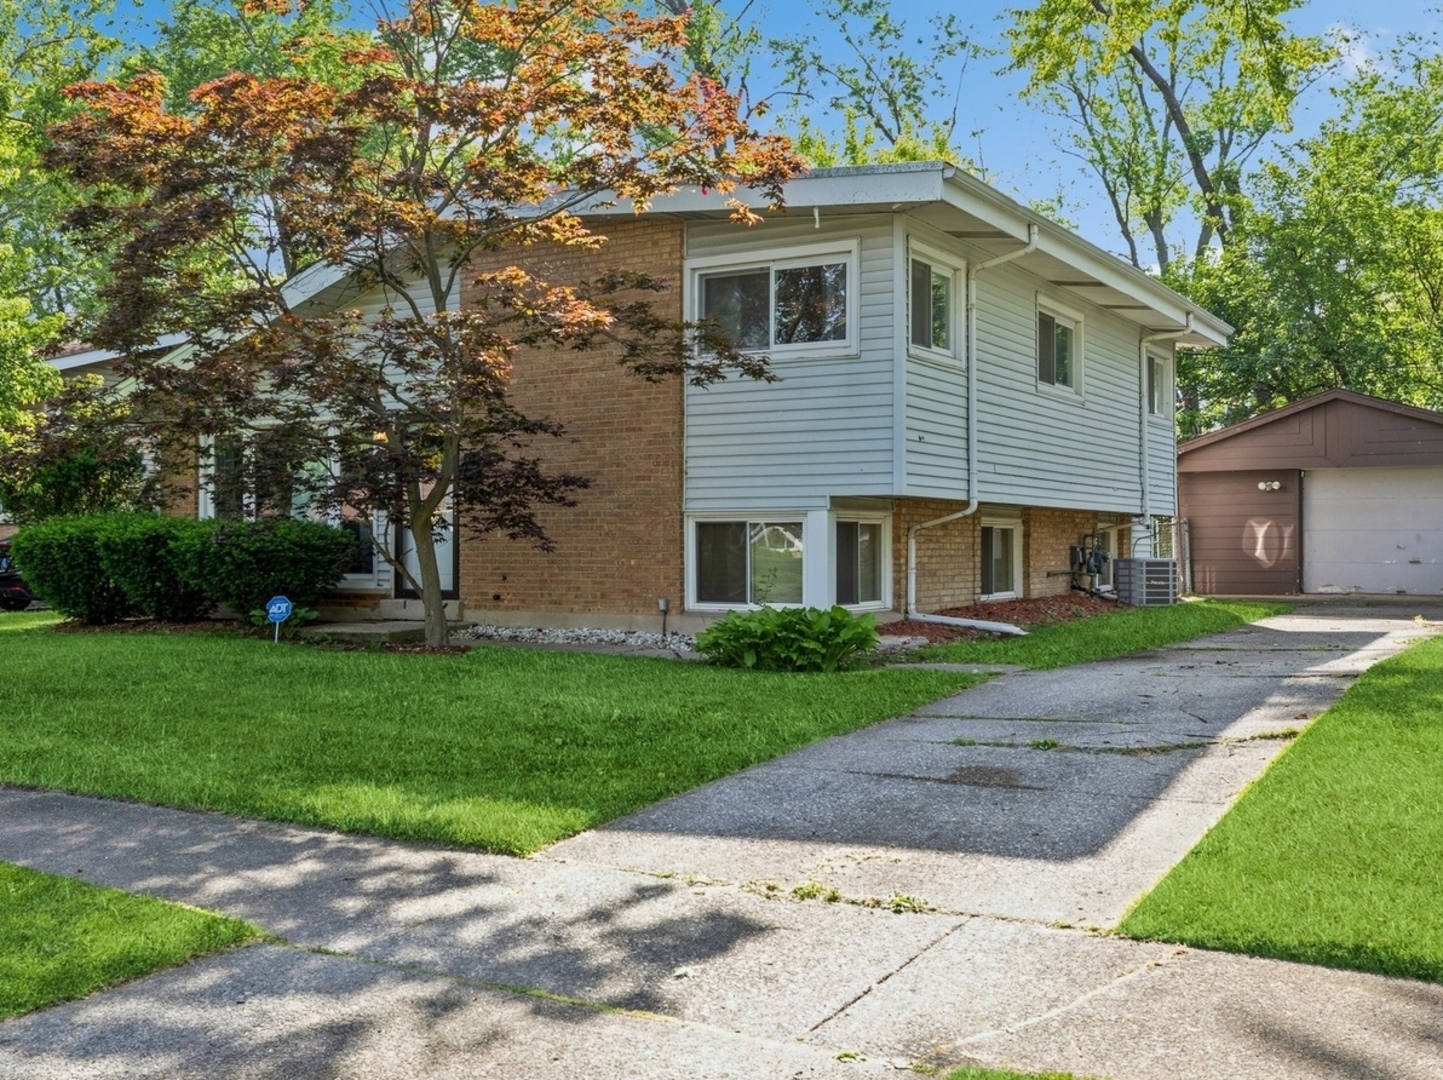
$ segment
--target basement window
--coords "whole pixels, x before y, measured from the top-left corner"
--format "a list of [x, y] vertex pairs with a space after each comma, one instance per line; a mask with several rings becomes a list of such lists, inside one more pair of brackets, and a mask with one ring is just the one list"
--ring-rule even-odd
[[800, 521], [704, 521], [695, 523], [695, 595], [698, 604], [727, 606], [802, 604], [804, 555], [803, 526]]
[[981, 531], [981, 577], [980, 600], [991, 600], [1017, 597], [1020, 593], [1021, 571], [1021, 524], [1014, 522], [989, 523], [984, 521]]

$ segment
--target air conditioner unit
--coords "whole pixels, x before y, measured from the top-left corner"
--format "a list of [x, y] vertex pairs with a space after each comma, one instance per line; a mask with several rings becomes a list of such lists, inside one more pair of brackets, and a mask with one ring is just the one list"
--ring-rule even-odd
[[1169, 605], [1177, 602], [1177, 565], [1175, 560], [1150, 558], [1117, 559], [1114, 563], [1113, 580], [1119, 600], [1131, 606], [1150, 606]]

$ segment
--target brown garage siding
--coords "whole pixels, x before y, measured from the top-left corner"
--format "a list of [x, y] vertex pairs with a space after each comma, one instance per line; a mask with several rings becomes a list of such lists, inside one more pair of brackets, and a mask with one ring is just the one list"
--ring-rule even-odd
[[[1192, 559], [1193, 589], [1203, 595], [1236, 594], [1288, 595], [1300, 591], [1301, 545], [1300, 474], [1292, 469], [1179, 474], [1179, 513], [1188, 520]], [[1259, 491], [1258, 483], [1279, 482], [1279, 490]]]

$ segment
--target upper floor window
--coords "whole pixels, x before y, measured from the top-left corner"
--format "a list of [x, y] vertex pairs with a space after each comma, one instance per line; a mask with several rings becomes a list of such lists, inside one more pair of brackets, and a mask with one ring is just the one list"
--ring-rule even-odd
[[740, 349], [763, 351], [845, 351], [852, 341], [855, 303], [854, 260], [852, 250], [831, 250], [743, 266], [729, 266], [703, 269], [697, 276], [697, 313], [700, 318], [715, 320]]
[[1081, 343], [1081, 320], [1055, 311], [1038, 310], [1038, 325], [1037, 380], [1042, 384], [1064, 387], [1075, 390], [1079, 387]]
[[1149, 413], [1158, 416], [1166, 416], [1168, 412], [1168, 399], [1167, 370], [1165, 361], [1160, 357], [1149, 355], [1147, 365], [1148, 381], [1147, 392]]
[[910, 292], [910, 342], [913, 347], [948, 354], [953, 354], [953, 271], [922, 258], [912, 258], [911, 263]]

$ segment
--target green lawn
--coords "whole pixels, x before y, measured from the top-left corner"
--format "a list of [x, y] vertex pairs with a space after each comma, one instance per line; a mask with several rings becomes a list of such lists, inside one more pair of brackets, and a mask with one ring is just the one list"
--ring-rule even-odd
[[926, 648], [914, 654], [918, 659], [961, 663], [1010, 664], [1042, 670], [1113, 657], [1204, 636], [1292, 610], [1291, 604], [1206, 600], [1154, 608], [1123, 608], [1117, 612], [1069, 622], [1036, 627], [1025, 637], [982, 638]]
[[666, 661], [504, 648], [479, 648], [462, 656], [333, 651], [223, 635], [50, 632], [51, 615], [0, 615], [0, 781], [520, 853], [811, 742], [895, 715], [976, 682], [977, 677], [937, 671], [881, 669], [826, 675], [765, 674]]
[[1443, 639], [1433, 639], [1371, 669], [1276, 762], [1196, 848], [1126, 917], [1119, 929], [1127, 935], [1443, 982], [1443, 765]]
[[64, 1000], [77, 998], [97, 989], [257, 937], [260, 931], [242, 921], [0, 862], [0, 1019]]

